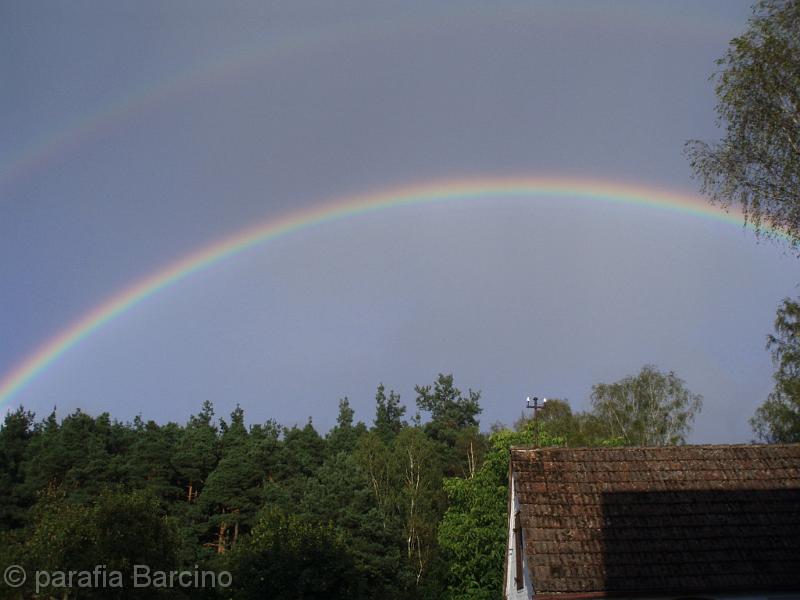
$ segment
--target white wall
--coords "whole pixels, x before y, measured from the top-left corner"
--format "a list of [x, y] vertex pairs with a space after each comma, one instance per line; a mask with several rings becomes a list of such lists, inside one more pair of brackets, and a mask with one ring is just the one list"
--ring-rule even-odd
[[[527, 561], [523, 550], [523, 570], [524, 586], [521, 590], [516, 590], [516, 553], [514, 533], [514, 517], [519, 508], [519, 502], [515, 492], [515, 481], [512, 473], [510, 484], [511, 499], [508, 520], [507, 551], [507, 563], [505, 587], [505, 598], [508, 600], [530, 600], [533, 596], [533, 586], [530, 576]], [[523, 532], [523, 549], [525, 544], [524, 530]]]

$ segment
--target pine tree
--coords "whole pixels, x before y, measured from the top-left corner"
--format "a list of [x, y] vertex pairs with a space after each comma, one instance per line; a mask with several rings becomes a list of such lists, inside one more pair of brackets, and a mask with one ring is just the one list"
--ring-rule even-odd
[[212, 421], [214, 413], [212, 404], [206, 400], [199, 415], [192, 415], [182, 431], [175, 447], [172, 460], [180, 482], [185, 492], [184, 497], [188, 503], [194, 502], [206, 480], [217, 464], [217, 442], [218, 432]]
[[221, 425], [222, 435], [220, 440], [221, 457], [216, 467], [208, 477], [205, 487], [199, 497], [199, 504], [209, 517], [208, 525], [215, 530], [214, 540], [208, 543], [215, 548], [218, 554], [222, 554], [237, 544], [242, 528], [250, 524], [260, 504], [261, 494], [262, 474], [259, 470], [244, 422], [244, 411], [238, 405], [232, 413], [230, 426], [222, 420]]
[[404, 425], [402, 418], [406, 411], [406, 407], [400, 404], [400, 395], [391, 390], [386, 397], [384, 385], [381, 383], [378, 387], [375, 398], [376, 400], [376, 411], [373, 430], [382, 438], [384, 442], [390, 442], [400, 431]]
[[440, 374], [432, 386], [416, 386], [418, 409], [430, 413], [430, 421], [424, 425], [425, 432], [430, 438], [443, 446], [442, 453], [445, 458], [445, 470], [447, 475], [456, 475], [476, 469], [475, 443], [477, 439], [479, 422], [477, 418], [482, 410], [479, 403], [480, 392], [469, 390], [466, 396], [454, 385], [453, 376]]
[[23, 466], [29, 443], [34, 434], [34, 423], [35, 415], [21, 407], [15, 411], [7, 413], [0, 431], [0, 489], [2, 493], [0, 497], [0, 530], [9, 529], [22, 526], [25, 519], [25, 509], [32, 504], [32, 497], [23, 489], [24, 477]]

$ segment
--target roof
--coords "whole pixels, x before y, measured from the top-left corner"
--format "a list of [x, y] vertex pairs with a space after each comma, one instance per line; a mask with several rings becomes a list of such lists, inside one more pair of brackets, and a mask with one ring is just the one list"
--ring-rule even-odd
[[553, 448], [511, 448], [511, 467], [519, 500], [526, 555], [537, 598], [643, 593], [767, 590], [800, 590], [800, 444], [783, 445], [674, 446], [651, 448], [603, 448], [581, 449]]

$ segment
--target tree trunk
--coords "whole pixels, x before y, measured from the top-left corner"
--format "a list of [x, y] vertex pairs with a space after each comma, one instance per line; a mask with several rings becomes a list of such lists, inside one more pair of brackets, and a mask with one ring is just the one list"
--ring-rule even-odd
[[240, 510], [238, 509], [231, 511], [236, 514], [236, 519], [234, 523], [234, 532], [231, 547], [235, 546], [238, 538], [239, 530], [239, 516]]
[[221, 554], [225, 553], [225, 535], [227, 531], [227, 525], [224, 521], [219, 524], [218, 542], [217, 545], [217, 553]]
[[468, 460], [469, 478], [472, 479], [474, 478], [476, 469], [476, 464], [474, 452], [474, 447], [473, 440], [470, 440], [469, 445], [468, 456]]

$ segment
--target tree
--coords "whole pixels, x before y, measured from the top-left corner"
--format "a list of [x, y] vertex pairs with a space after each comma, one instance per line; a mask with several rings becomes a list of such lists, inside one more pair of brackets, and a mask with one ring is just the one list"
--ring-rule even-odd
[[626, 445], [640, 445], [645, 446], [684, 443], [692, 421], [702, 405], [702, 396], [692, 393], [685, 387], [685, 383], [674, 372], [662, 373], [653, 365], [645, 365], [637, 376], [628, 376], [618, 382], [610, 384], [601, 383], [593, 386], [591, 400], [595, 414], [608, 428], [612, 436], [620, 436]]
[[308, 422], [302, 429], [296, 426], [284, 431], [283, 441], [277, 462], [274, 480], [280, 486], [283, 497], [284, 507], [289, 510], [302, 500], [307, 479], [314, 476], [324, 461], [326, 454], [326, 441], [318, 434], [310, 418]]
[[490, 446], [485, 460], [475, 476], [467, 479], [449, 478], [443, 482], [450, 503], [439, 527], [438, 540], [448, 559], [447, 588], [447, 598], [474, 600], [492, 600], [501, 596], [508, 520], [508, 488], [510, 449], [513, 445], [532, 444], [536, 439], [541, 446], [564, 446], [564, 438], [550, 435], [547, 430], [534, 434], [534, 424], [529, 421], [522, 431], [503, 430], [493, 433], [489, 441]]
[[33, 435], [34, 414], [20, 407], [15, 411], [7, 413], [4, 422], [0, 428], [0, 487], [3, 491], [0, 501], [0, 530], [17, 527], [24, 523], [25, 510], [30, 503], [29, 495], [25, 494], [22, 486], [24, 479], [23, 462], [29, 442]]
[[[165, 598], [168, 591], [154, 588], [134, 589], [131, 585], [134, 565], [147, 565], [154, 571], [170, 571], [177, 567], [176, 553], [177, 541], [174, 524], [161, 514], [158, 500], [149, 490], [126, 492], [105, 489], [100, 492], [90, 504], [78, 504], [71, 501], [58, 489], [42, 495], [32, 512], [33, 523], [21, 548], [21, 558], [29, 573], [36, 571], [61, 572], [93, 571], [99, 565], [108, 573], [119, 571], [122, 575], [122, 587], [115, 585], [118, 589], [96, 589], [66, 590], [53, 577], [53, 587], [46, 587], [47, 596], [40, 594], [35, 597], [86, 598]], [[27, 585], [31, 587], [34, 582], [29, 578]]]
[[356, 567], [342, 534], [331, 525], [318, 525], [292, 515], [285, 515], [271, 510], [261, 517], [252, 532], [230, 556], [230, 567], [233, 573], [232, 597], [245, 600], [267, 598], [277, 600], [323, 598], [332, 600], [359, 597], [361, 592]]
[[701, 189], [712, 201], [726, 208], [738, 204], [757, 233], [773, 237], [770, 227], [785, 232], [796, 251], [800, 242], [800, 41], [800, 0], [763, 0], [756, 5], [747, 32], [731, 41], [728, 51], [717, 63], [724, 70], [714, 75], [716, 83], [718, 126], [726, 126], [725, 136], [719, 143], [711, 144], [696, 140], [687, 141], [686, 149], [695, 177], [701, 181]]
[[112, 422], [108, 413], [104, 413], [95, 418], [79, 410], [62, 419], [60, 426], [53, 412], [37, 429], [37, 434], [30, 442], [24, 467], [26, 480], [25, 487], [32, 493], [49, 488], [63, 486], [65, 492], [76, 500], [84, 502], [97, 496], [105, 486], [123, 482], [129, 474], [123, 455], [134, 432], [117, 422]]
[[424, 425], [424, 431], [430, 438], [443, 446], [442, 453], [444, 457], [445, 471], [448, 476], [470, 472], [474, 472], [475, 462], [474, 444], [469, 444], [477, 438], [479, 424], [477, 417], [482, 411], [479, 402], [481, 392], [471, 390], [465, 395], [454, 385], [453, 375], [439, 374], [433, 386], [414, 386], [417, 396], [416, 403], [419, 410], [430, 412], [430, 421]]
[[337, 425], [328, 433], [327, 440], [327, 450], [329, 454], [335, 454], [341, 452], [351, 453], [355, 448], [358, 438], [366, 432], [366, 427], [361, 421], [354, 425], [353, 421], [354, 417], [354, 411], [350, 406], [348, 398], [346, 397], [339, 400], [339, 412], [337, 418]]
[[436, 533], [437, 525], [444, 511], [444, 498], [441, 485], [442, 471], [440, 445], [429, 438], [420, 427], [403, 427], [390, 446], [383, 442], [375, 430], [360, 438], [354, 457], [361, 470], [376, 509], [376, 517], [384, 532], [397, 538], [402, 547], [404, 566], [402, 577], [408, 577], [414, 597], [420, 597], [437, 584], [433, 571], [437, 553]]
[[391, 521], [395, 517], [396, 489], [393, 479], [392, 461], [393, 455], [389, 446], [381, 440], [377, 432], [373, 431], [360, 438], [354, 456], [365, 475], [384, 530], [389, 529]]
[[800, 300], [795, 301], [785, 298], [778, 310], [775, 322], [775, 334], [768, 336], [767, 348], [771, 351], [776, 370], [774, 374], [775, 387], [769, 397], [757, 410], [750, 422], [758, 439], [770, 443], [781, 443], [800, 442]]
[[362, 590], [359, 598], [388, 600], [407, 596], [402, 594], [410, 582], [403, 569], [403, 557], [400, 530], [396, 521], [388, 528], [377, 506], [373, 489], [367, 475], [357, 459], [355, 453], [338, 452], [330, 455], [317, 472], [316, 476], [308, 480], [298, 516], [308, 523], [331, 524], [341, 533], [355, 565]]
[[535, 426], [546, 424], [548, 432], [561, 436], [568, 440], [572, 437], [577, 427], [576, 418], [568, 401], [557, 398], [547, 398], [547, 401], [540, 410], [523, 412], [514, 424], [514, 430], [523, 431]]
[[404, 425], [402, 418], [406, 411], [406, 407], [400, 404], [400, 395], [391, 389], [387, 398], [384, 385], [380, 383], [376, 393], [376, 413], [374, 423], [374, 429], [384, 442], [388, 442], [396, 436]]
[[455, 443], [455, 434], [458, 430], [478, 425], [477, 417], [482, 410], [479, 405], [480, 395], [479, 391], [468, 390], [467, 396], [463, 396], [460, 390], [455, 387], [452, 375], [439, 374], [433, 386], [414, 386], [417, 393], [417, 405], [419, 409], [429, 412], [431, 416], [431, 421], [426, 427], [426, 431], [436, 440]]
[[539, 411], [537, 415], [530, 414], [522, 414], [514, 424], [514, 430], [523, 431], [529, 428], [539, 427], [549, 436], [563, 439], [566, 446], [573, 447], [586, 447], [619, 445], [624, 441], [614, 435], [608, 426], [594, 413], [585, 411], [573, 412], [567, 400], [555, 398], [548, 398], [544, 409]]
[[181, 490], [175, 486], [176, 475], [172, 460], [177, 439], [182, 432], [176, 424], [172, 423], [162, 426], [151, 420], [144, 422], [139, 418], [135, 421], [136, 431], [135, 438], [131, 446], [127, 463], [128, 481], [131, 486], [138, 489], [149, 488], [159, 497], [165, 500], [174, 498], [181, 495]]
[[198, 500], [199, 505], [210, 515], [209, 523], [216, 531], [214, 541], [209, 543], [215, 547], [218, 554], [223, 554], [227, 549], [236, 545], [242, 526], [248, 526], [255, 515], [260, 500], [262, 477], [257, 465], [256, 454], [251, 446], [247, 430], [245, 426], [243, 409], [237, 405], [231, 416], [231, 425], [221, 421], [222, 436], [220, 442], [222, 453], [216, 468], [210, 473]]
[[394, 460], [394, 477], [399, 487], [396, 497], [398, 514], [401, 516], [407, 563], [414, 575], [415, 584], [419, 590], [431, 582], [425, 580], [429, 576], [436, 552], [436, 533], [438, 522], [443, 512], [444, 497], [441, 492], [441, 469], [436, 445], [418, 427], [409, 427], [403, 429], [395, 440], [392, 456]]
[[191, 504], [197, 497], [208, 476], [213, 470], [217, 462], [217, 431], [212, 422], [214, 413], [212, 404], [206, 400], [199, 415], [192, 415], [180, 436], [172, 459], [180, 481], [185, 487], [185, 499]]

